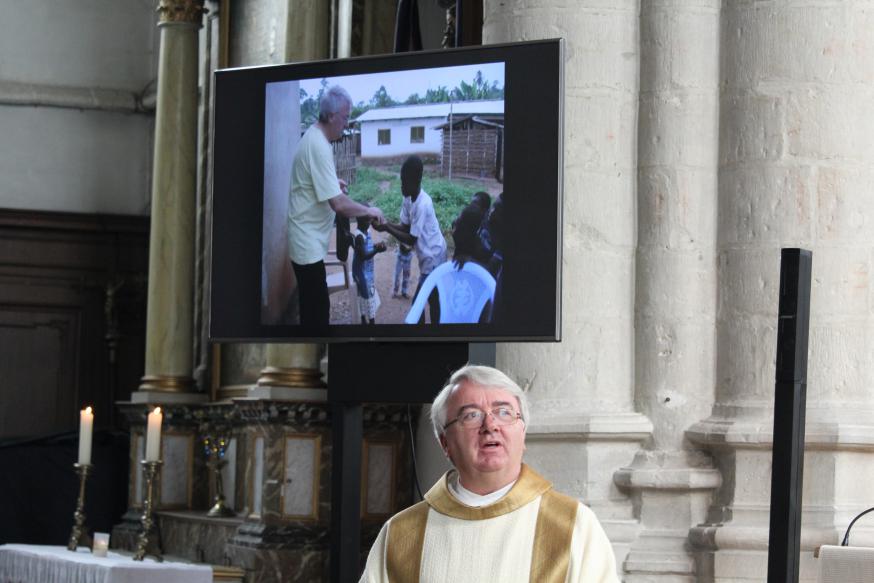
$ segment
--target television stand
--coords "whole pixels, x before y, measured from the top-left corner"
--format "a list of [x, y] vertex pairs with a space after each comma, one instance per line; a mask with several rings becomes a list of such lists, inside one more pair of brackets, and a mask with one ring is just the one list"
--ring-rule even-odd
[[495, 366], [496, 347], [494, 343], [477, 344], [459, 343], [350, 343], [330, 345], [328, 363], [328, 399], [331, 408], [332, 452], [330, 578], [333, 583], [356, 582], [360, 575], [361, 458], [363, 442], [363, 425], [362, 402], [429, 404], [453, 371], [468, 363]]

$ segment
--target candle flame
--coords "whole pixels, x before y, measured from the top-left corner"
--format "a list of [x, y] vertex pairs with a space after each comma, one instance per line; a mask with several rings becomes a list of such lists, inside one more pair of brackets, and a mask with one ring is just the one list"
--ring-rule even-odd
[[153, 411], [154, 414], [161, 414], [161, 409], [160, 407], [156, 407]]
[[91, 413], [92, 415], [92, 407], [89, 406], [85, 408], [85, 413], [90, 415]]

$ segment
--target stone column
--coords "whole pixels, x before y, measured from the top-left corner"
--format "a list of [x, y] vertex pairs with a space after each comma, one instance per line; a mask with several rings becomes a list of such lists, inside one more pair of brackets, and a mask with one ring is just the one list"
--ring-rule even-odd
[[139, 390], [132, 395], [133, 402], [200, 400], [205, 395], [197, 394], [192, 377], [193, 353], [194, 238], [195, 234], [198, 35], [203, 13], [203, 0], [159, 0], [160, 42], [152, 198], [145, 371]]
[[[858, 1], [800, 4], [783, 0], [770, 3], [727, 2], [722, 13], [718, 261], [720, 277], [717, 328], [717, 398], [711, 416], [688, 431], [688, 436], [712, 449], [725, 478], [706, 525], [693, 529], [691, 537], [701, 551], [702, 577], [709, 581], [760, 581], [765, 578], [768, 542], [775, 355], [780, 246], [802, 246], [813, 250], [813, 281], [810, 330], [801, 580], [814, 580], [817, 568], [811, 556], [816, 545], [836, 543], [854, 513], [870, 503], [870, 484], [874, 476], [874, 361], [870, 358], [874, 324], [871, 306], [871, 287], [874, 199], [869, 192], [874, 174], [874, 120], [869, 112], [874, 92], [874, 46], [870, 33], [874, 20], [869, 5]], [[854, 531], [857, 544], [870, 544], [872, 529]]]
[[695, 582], [695, 560], [688, 548], [688, 529], [704, 521], [713, 490], [720, 482], [720, 473], [710, 465], [710, 456], [689, 446], [683, 431], [709, 413], [714, 399], [716, 291], [716, 213], [717, 199], [719, 0], [701, 0], [679, 3], [669, 0], [654, 0], [641, 5], [641, 84], [638, 138], [638, 236], [635, 314], [635, 376], [637, 408], [654, 423], [652, 439], [638, 452], [632, 465], [615, 473], [616, 483], [632, 492], [642, 529], [624, 564], [625, 581]]
[[261, 371], [257, 384], [249, 389], [249, 397], [269, 399], [313, 401], [326, 401], [327, 394], [320, 369], [321, 345], [315, 344], [272, 344], [267, 346], [266, 353], [267, 366]]
[[562, 293], [562, 342], [558, 344], [503, 344], [498, 347], [497, 364], [529, 390], [532, 402], [532, 422], [528, 428], [528, 452], [525, 459], [555, 483], [558, 489], [583, 500], [595, 510], [605, 527], [621, 562], [637, 529], [628, 497], [609, 478], [617, 469], [630, 463], [641, 442], [649, 436], [652, 424], [633, 409], [633, 326], [636, 183], [636, 137], [638, 102], [638, 1], [626, 0], [606, 4], [593, 0], [570, 2], [559, 0], [488, 0], [484, 6], [483, 43], [562, 37], [566, 39], [565, 83], [563, 288]]
[[[322, 344], [269, 344], [265, 351], [265, 365], [256, 384], [248, 390], [248, 397], [268, 399], [315, 401], [326, 401], [327, 395], [320, 368]], [[328, 57], [328, 33], [330, 26], [330, 13], [328, 3], [311, 0], [290, 1], [283, 8], [286, 12], [283, 56], [284, 62], [316, 60]], [[293, 278], [289, 263], [289, 277]], [[296, 301], [296, 296], [292, 296], [291, 301]], [[283, 233], [282, 240], [286, 239]]]

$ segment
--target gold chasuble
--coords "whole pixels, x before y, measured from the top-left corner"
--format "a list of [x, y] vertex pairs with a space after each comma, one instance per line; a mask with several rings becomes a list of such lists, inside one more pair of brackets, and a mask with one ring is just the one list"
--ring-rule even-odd
[[419, 583], [419, 579], [429, 513], [432, 510], [442, 515], [465, 521], [487, 520], [515, 512], [540, 498], [534, 530], [530, 570], [527, 581], [539, 583], [564, 583], [567, 578], [573, 533], [579, 505], [577, 500], [553, 491], [551, 483], [523, 464], [519, 478], [508, 493], [495, 503], [481, 507], [469, 507], [456, 500], [448, 489], [448, 472], [425, 496], [425, 500], [392, 517], [385, 555], [387, 578], [392, 583]]

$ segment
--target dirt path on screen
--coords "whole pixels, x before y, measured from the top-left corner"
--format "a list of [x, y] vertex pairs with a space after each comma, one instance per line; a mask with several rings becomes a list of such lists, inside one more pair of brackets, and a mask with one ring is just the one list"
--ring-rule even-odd
[[[392, 298], [392, 292], [395, 270], [397, 242], [391, 235], [370, 230], [374, 243], [382, 241], [386, 242], [388, 248], [385, 252], [377, 254], [374, 260], [376, 286], [380, 297], [381, 303], [376, 319], [376, 324], [402, 324], [410, 307], [418, 281], [419, 274], [417, 260], [414, 255], [411, 262], [411, 271], [409, 287], [410, 299]], [[344, 324], [361, 323], [352, 321], [356, 311], [354, 307], [356, 300], [355, 286], [351, 274], [352, 256], [355, 252], [350, 250], [350, 257], [348, 261], [350, 272], [350, 289], [331, 293], [331, 316], [330, 323], [335, 324]]]
[[[409, 299], [392, 297], [396, 258], [397, 242], [391, 235], [370, 230], [374, 243], [382, 241], [386, 242], [388, 249], [374, 258], [376, 284], [381, 302], [376, 319], [376, 324], [402, 324], [411, 305], [419, 278], [418, 263], [414, 255], [411, 264], [411, 271], [409, 287]], [[348, 261], [350, 289], [334, 292], [330, 297], [331, 305], [330, 324], [360, 324], [360, 320], [354, 320], [357, 316], [355, 287], [351, 274], [352, 256], [354, 251], [350, 250], [350, 256]], [[503, 185], [492, 178], [470, 177], [481, 183], [493, 198], [503, 191]], [[389, 186], [390, 182], [386, 181], [378, 185], [384, 192]], [[394, 171], [389, 167], [376, 166], [384, 172]], [[331, 234], [331, 242], [336, 240], [334, 233]], [[426, 321], [430, 320], [426, 308]], [[446, 242], [451, 245], [451, 238]]]

